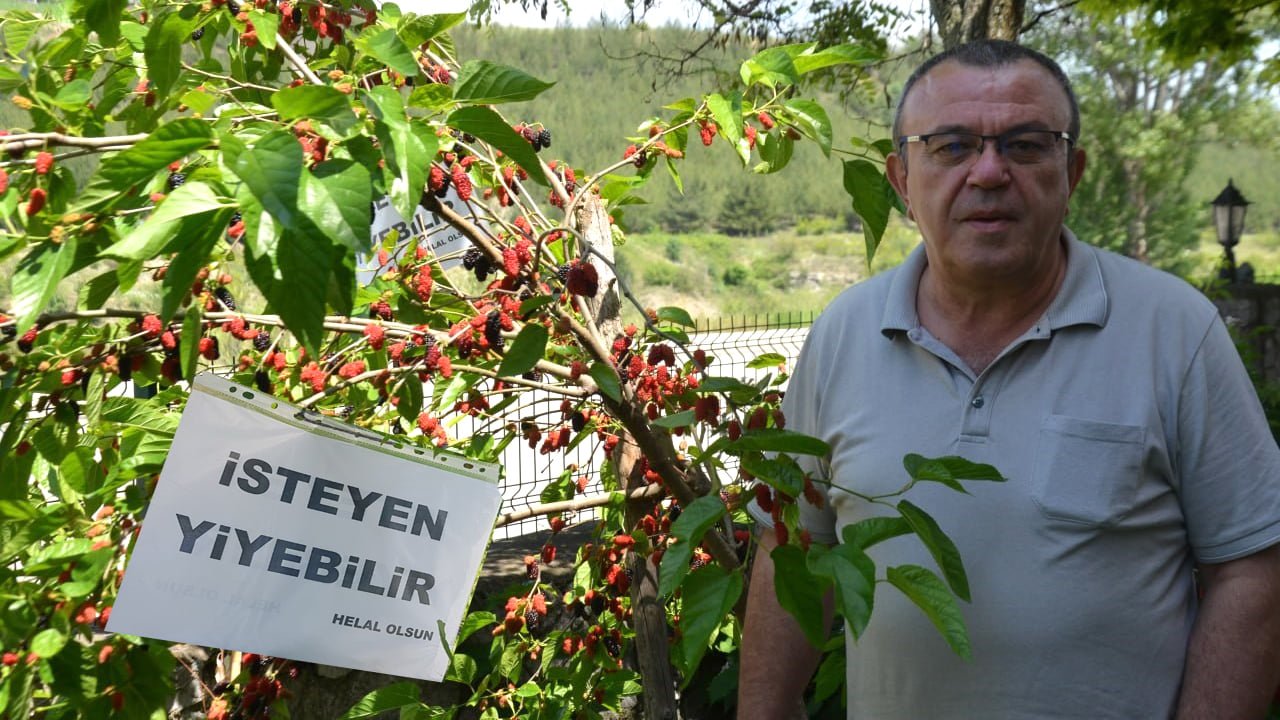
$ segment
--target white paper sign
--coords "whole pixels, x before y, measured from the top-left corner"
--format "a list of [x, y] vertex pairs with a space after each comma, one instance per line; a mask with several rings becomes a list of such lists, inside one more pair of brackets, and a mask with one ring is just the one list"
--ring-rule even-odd
[[444, 644], [452, 644], [467, 608], [500, 503], [497, 467], [413, 447], [398, 448], [381, 436], [309, 414], [224, 379], [206, 375], [197, 377], [126, 572], [108, 627], [110, 631], [438, 681], [449, 666]]
[[[389, 198], [385, 196], [374, 202], [374, 210], [371, 225], [371, 241], [378, 247], [394, 229], [398, 234], [395, 250], [390, 253], [390, 263], [398, 261], [414, 237], [426, 237], [430, 251], [438, 258], [443, 269], [448, 269], [461, 263], [461, 254], [471, 243], [460, 231], [436, 217], [423, 206], [417, 206], [412, 223], [407, 223], [397, 210], [391, 205]], [[376, 255], [371, 257], [362, 256], [357, 259], [357, 280], [365, 286], [387, 269], [379, 266]], [[450, 184], [446, 195], [440, 200], [442, 204], [454, 209], [466, 207]]]

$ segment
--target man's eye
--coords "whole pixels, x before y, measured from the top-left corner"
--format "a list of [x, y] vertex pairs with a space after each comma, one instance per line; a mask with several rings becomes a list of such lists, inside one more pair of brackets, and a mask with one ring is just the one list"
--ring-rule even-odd
[[936, 147], [935, 152], [940, 155], [949, 156], [959, 156], [967, 154], [972, 151], [974, 144], [966, 140], [952, 139], [954, 140], [940, 142]]

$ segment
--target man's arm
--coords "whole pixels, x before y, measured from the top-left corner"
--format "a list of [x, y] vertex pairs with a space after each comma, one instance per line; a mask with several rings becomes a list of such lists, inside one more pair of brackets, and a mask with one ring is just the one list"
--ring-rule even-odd
[[[774, 720], [804, 716], [801, 704], [804, 690], [820, 659], [820, 652], [809, 643], [795, 619], [778, 604], [774, 584], [774, 565], [769, 553], [777, 546], [772, 530], [766, 529], [761, 538], [752, 569], [741, 645], [738, 700], [738, 720]], [[832, 620], [832, 599], [829, 593], [824, 602], [823, 628], [829, 628]]]
[[1280, 681], [1280, 544], [1245, 557], [1219, 564], [1199, 566], [1206, 593], [1192, 631], [1177, 716], [1178, 720], [1257, 720], [1263, 717]]

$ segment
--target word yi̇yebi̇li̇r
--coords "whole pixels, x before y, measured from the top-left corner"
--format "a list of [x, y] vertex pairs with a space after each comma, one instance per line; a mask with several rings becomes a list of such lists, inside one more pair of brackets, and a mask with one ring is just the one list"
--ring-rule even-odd
[[[273, 484], [279, 484], [279, 501], [291, 504], [305, 495], [307, 509], [338, 516], [344, 488], [351, 500], [350, 519], [360, 522], [376, 520], [378, 526], [419, 536], [425, 531], [432, 540], [440, 540], [448, 514], [447, 510], [438, 510], [433, 514], [430, 507], [376, 491], [363, 492], [356, 486], [333, 481], [280, 466], [274, 468], [267, 461], [256, 458], [249, 458], [240, 463], [241, 475], [235, 478], [240, 453], [231, 451], [218, 483], [224, 486], [231, 486], [233, 482], [245, 493], [261, 495], [270, 491]], [[299, 493], [299, 485], [308, 485], [309, 489]], [[380, 505], [374, 514], [368, 511]]]

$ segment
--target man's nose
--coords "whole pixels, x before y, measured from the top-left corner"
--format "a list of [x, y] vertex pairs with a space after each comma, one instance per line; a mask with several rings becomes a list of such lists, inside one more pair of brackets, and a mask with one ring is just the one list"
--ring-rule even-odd
[[1001, 152], [997, 140], [988, 138], [983, 140], [979, 154], [972, 163], [969, 170], [969, 182], [980, 187], [997, 187], [1009, 182], [1009, 165], [1008, 161]]

